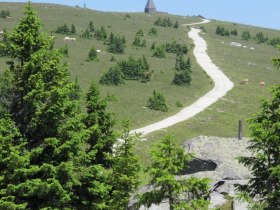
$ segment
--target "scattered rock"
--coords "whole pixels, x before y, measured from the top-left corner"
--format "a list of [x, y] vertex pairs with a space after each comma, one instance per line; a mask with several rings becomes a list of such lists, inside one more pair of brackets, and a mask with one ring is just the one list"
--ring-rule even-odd
[[234, 199], [233, 202], [233, 210], [248, 210], [248, 204], [246, 203], [238, 201], [240, 200]]
[[213, 209], [218, 206], [220, 206], [226, 203], [228, 201], [223, 197], [225, 196], [221, 194], [216, 192], [213, 192], [211, 196], [211, 201], [210, 199], [211, 205], [210, 204], [209, 209]]
[[250, 66], [256, 66], [256, 64], [254, 63], [248, 62], [247, 65]]
[[237, 42], [231, 42], [230, 45], [233, 46], [238, 47], [242, 47], [242, 44]]
[[[247, 203], [242, 203], [234, 198], [236, 194], [235, 184], [239, 184], [243, 185], [248, 183], [248, 180], [251, 176], [249, 170], [237, 161], [235, 157], [244, 156], [251, 156], [251, 152], [247, 150], [249, 143], [248, 139], [239, 140], [236, 138], [224, 138], [200, 136], [184, 143], [183, 147], [187, 153], [194, 153], [195, 157], [193, 161], [190, 162], [188, 166], [189, 168], [183, 171], [184, 175], [177, 177], [180, 179], [186, 179], [192, 176], [199, 178], [207, 178], [211, 179], [211, 185], [210, 198], [211, 204], [210, 209], [223, 205], [226, 201], [224, 195], [227, 194], [233, 197], [234, 205], [234, 210], [247, 210], [248, 208]], [[154, 205], [147, 210], [168, 210], [169, 206], [167, 201], [166, 201], [159, 205]], [[132, 198], [128, 208], [130, 210], [137, 210], [136, 207], [137, 199]], [[145, 186], [138, 191], [141, 193], [146, 192], [152, 189], [152, 186]], [[145, 210], [143, 206], [138, 210]]]

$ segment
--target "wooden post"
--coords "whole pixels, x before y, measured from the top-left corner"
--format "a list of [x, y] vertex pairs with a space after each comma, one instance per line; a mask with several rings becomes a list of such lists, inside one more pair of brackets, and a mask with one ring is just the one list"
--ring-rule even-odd
[[242, 140], [243, 134], [242, 120], [239, 120], [239, 124], [238, 135], [238, 140]]

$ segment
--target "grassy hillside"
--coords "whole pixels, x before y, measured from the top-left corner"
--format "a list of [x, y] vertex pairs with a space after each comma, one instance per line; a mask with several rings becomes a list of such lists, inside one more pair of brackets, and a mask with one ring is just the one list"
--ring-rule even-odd
[[[142, 83], [138, 81], [126, 81], [125, 85], [117, 86], [102, 86], [103, 95], [113, 94], [118, 100], [110, 103], [110, 108], [116, 115], [118, 119], [129, 118], [133, 129], [164, 118], [180, 110], [174, 103], [178, 100], [185, 106], [191, 103], [201, 95], [207, 92], [212, 86], [210, 80], [196, 63], [191, 52], [185, 57], [190, 56], [193, 64], [193, 81], [191, 87], [179, 87], [171, 84], [174, 74], [175, 59], [176, 55], [167, 53], [166, 59], [153, 58], [150, 47], [153, 42], [156, 42], [156, 46], [175, 40], [179, 43], [187, 44], [190, 49], [192, 43], [185, 32], [184, 28], [177, 29], [160, 27], [156, 27], [158, 33], [157, 37], [148, 35], [149, 30], [153, 27], [153, 22], [159, 17], [163, 18], [168, 17], [174, 22], [178, 20], [180, 24], [200, 21], [199, 19], [190, 17], [182, 17], [163, 14], [155, 14], [151, 15], [140, 13], [130, 13], [130, 18], [126, 18], [128, 13], [106, 13], [86, 9], [56, 5], [44, 4], [35, 4], [39, 17], [42, 19], [46, 34], [50, 34], [59, 26], [66, 24], [70, 26], [74, 24], [77, 30], [77, 34], [72, 36], [77, 38], [76, 42], [66, 43], [62, 40], [66, 35], [55, 34], [57, 48], [67, 44], [69, 49], [69, 57], [64, 59], [69, 66], [73, 79], [77, 76], [83, 90], [86, 91], [91, 81], [98, 81], [103, 73], [107, 72], [110, 66], [115, 65], [115, 62], [109, 62], [113, 54], [106, 52], [107, 46], [103, 45], [103, 41], [98, 41], [95, 39], [81, 39], [79, 36], [88, 26], [91, 19], [93, 21], [95, 28], [105, 27], [108, 35], [112, 32], [121, 36], [125, 36], [127, 41], [124, 55], [114, 55], [117, 61], [128, 58], [128, 56], [139, 58], [145, 55], [150, 65], [150, 70], [154, 70], [154, 76], [152, 81], [148, 83]], [[0, 19], [0, 31], [4, 28], [9, 30], [15, 26], [22, 15], [22, 11], [24, 4], [18, 4], [0, 3], [0, 8], [9, 9], [12, 19]], [[169, 113], [164, 113], [150, 110], [145, 107], [147, 100], [152, 94], [153, 89], [163, 93], [166, 98], [169, 108]], [[144, 31], [147, 44], [147, 48], [136, 48], [131, 46], [136, 33], [140, 28]], [[86, 62], [88, 53], [92, 46], [102, 51], [98, 56], [99, 62]], [[0, 58], [0, 70], [3, 71], [6, 59]]]
[[[104, 26], [108, 34], [112, 33], [124, 36], [127, 41], [124, 55], [113, 55], [118, 61], [132, 56], [138, 58], [145, 54], [151, 69], [155, 72], [151, 82], [143, 83], [136, 81], [128, 81], [123, 85], [117, 87], [113, 86], [102, 86], [103, 95], [112, 94], [118, 99], [110, 104], [110, 110], [114, 112], [118, 119], [127, 118], [131, 119], [132, 129], [157, 121], [171, 115], [180, 110], [174, 103], [178, 100], [185, 106], [190, 104], [213, 87], [212, 82], [197, 64], [191, 52], [184, 58], [190, 57], [193, 65], [193, 79], [190, 87], [179, 87], [170, 84], [174, 76], [175, 54], [167, 54], [166, 59], [153, 58], [150, 48], [152, 42], [156, 42], [157, 46], [175, 40], [179, 43], [186, 44], [191, 48], [193, 42], [187, 37], [188, 28], [181, 27], [178, 29], [157, 27], [158, 37], [148, 35], [148, 31], [153, 27], [153, 22], [159, 17], [168, 17], [174, 22], [178, 20], [179, 24], [199, 22], [198, 18], [176, 16], [165, 14], [121, 13], [108, 13], [73, 7], [45, 4], [35, 4], [39, 16], [42, 20], [47, 34], [52, 34], [56, 27], [65, 24], [69, 25], [74, 24], [77, 30], [77, 34], [72, 36], [77, 38], [76, 42], [63, 42], [64, 35], [56, 34], [56, 46], [60, 47], [68, 44], [69, 54], [64, 60], [69, 66], [73, 79], [77, 76], [83, 90], [86, 91], [91, 81], [98, 81], [101, 75], [116, 63], [110, 61], [113, 54], [106, 52], [107, 46], [95, 39], [82, 39], [78, 36], [85, 30], [91, 19], [96, 29]], [[280, 37], [279, 31], [266, 29], [243, 25], [217, 21], [213, 21], [204, 25], [205, 32], [201, 34], [208, 44], [208, 52], [214, 63], [222, 69], [235, 85], [234, 89], [225, 97], [202, 113], [190, 120], [174, 126], [163, 131], [153, 133], [147, 137], [150, 141], [144, 144], [140, 142], [138, 147], [141, 152], [144, 146], [148, 149], [153, 140], [168, 132], [174, 134], [180, 143], [186, 139], [200, 135], [211, 135], [225, 137], [236, 136], [238, 119], [246, 119], [256, 112], [259, 105], [259, 98], [268, 96], [267, 86], [279, 83], [280, 73], [273, 68], [270, 63], [271, 58], [279, 55], [275, 47], [264, 44], [259, 44], [254, 40], [245, 41], [240, 38], [243, 31], [249, 31], [253, 37], [258, 31], [269, 37]], [[10, 30], [17, 24], [22, 14], [23, 4], [0, 3], [0, 8], [9, 9], [12, 19], [0, 19], [0, 31], [4, 28]], [[164, 113], [147, 109], [145, 105], [153, 90], [163, 93], [167, 100], [170, 112]], [[136, 48], [131, 46], [135, 35], [140, 28], [144, 31], [147, 44], [147, 48]], [[231, 30], [236, 29], [238, 32], [238, 36], [223, 37], [215, 34], [216, 28], [219, 25]], [[89, 51], [92, 46], [102, 51], [98, 56], [99, 62], [85, 62]], [[0, 58], [0, 72], [6, 68], [6, 58]], [[248, 46], [247, 48], [230, 46], [233, 41]], [[250, 79], [248, 85], [240, 85], [239, 82], [246, 78]], [[266, 87], [261, 89], [258, 85], [258, 81], [266, 81]], [[246, 126], [244, 135], [248, 135]]]
[[[232, 137], [237, 136], [238, 124], [238, 120], [244, 120], [245, 126], [244, 130], [245, 136], [249, 135], [246, 120], [256, 113], [260, 105], [260, 99], [269, 97], [268, 87], [280, 83], [280, 72], [271, 65], [271, 57], [279, 57], [279, 51], [274, 47], [264, 43], [259, 44], [253, 38], [247, 41], [241, 39], [241, 34], [245, 31], [249, 31], [252, 37], [257, 33], [262, 32], [264, 36], [269, 38], [276, 37], [280, 37], [280, 32], [276, 30], [267, 29], [244, 25], [218, 21], [212, 21], [204, 26], [206, 32], [202, 32], [201, 35], [207, 42], [208, 46], [208, 53], [215, 64], [220, 67], [233, 82], [235, 86], [224, 98], [210, 107], [204, 112], [196, 116], [192, 119], [169, 128], [164, 131], [151, 134], [148, 139], [156, 139], [166, 133], [171, 133], [177, 136], [179, 142], [182, 143], [187, 138], [191, 138], [200, 135], [227, 137]], [[235, 29], [238, 31], [238, 36], [232, 36], [224, 37], [216, 34], [216, 30], [217, 26], [222, 26], [231, 31]], [[231, 42], [236, 42], [242, 44], [242, 47], [231, 46]], [[239, 83], [244, 79], [249, 79], [249, 82], [246, 86]], [[259, 87], [259, 81], [265, 81], [267, 87]], [[151, 146], [146, 143], [148, 149]]]

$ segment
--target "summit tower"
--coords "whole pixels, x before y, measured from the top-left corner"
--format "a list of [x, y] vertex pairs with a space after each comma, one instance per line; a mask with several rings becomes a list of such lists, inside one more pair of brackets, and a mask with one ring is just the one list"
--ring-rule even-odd
[[156, 7], [153, 1], [154, 0], [148, 0], [144, 11], [146, 12], [144, 13], [155, 13], [156, 11]]

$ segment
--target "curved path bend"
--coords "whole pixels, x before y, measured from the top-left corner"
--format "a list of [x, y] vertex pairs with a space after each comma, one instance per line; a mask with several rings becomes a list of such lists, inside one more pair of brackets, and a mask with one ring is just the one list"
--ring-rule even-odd
[[[155, 131], [163, 129], [172, 126], [176, 124], [187, 120], [193, 117], [197, 114], [201, 112], [216, 102], [221, 98], [226, 95], [228, 91], [232, 89], [234, 85], [228, 77], [213, 63], [211, 59], [208, 55], [206, 51], [207, 51], [207, 44], [205, 40], [199, 36], [200, 29], [191, 28], [191, 30], [188, 35], [194, 42], [195, 46], [194, 51], [194, 55], [198, 63], [214, 82], [214, 88], [196, 101], [192, 104], [186, 107], [176, 114], [165, 119], [147, 126], [131, 131], [130, 133], [141, 133], [143, 136]], [[190, 24], [186, 24], [183, 26], [188, 26], [200, 24], [209, 22], [209, 20], [203, 20], [202, 22]]]

